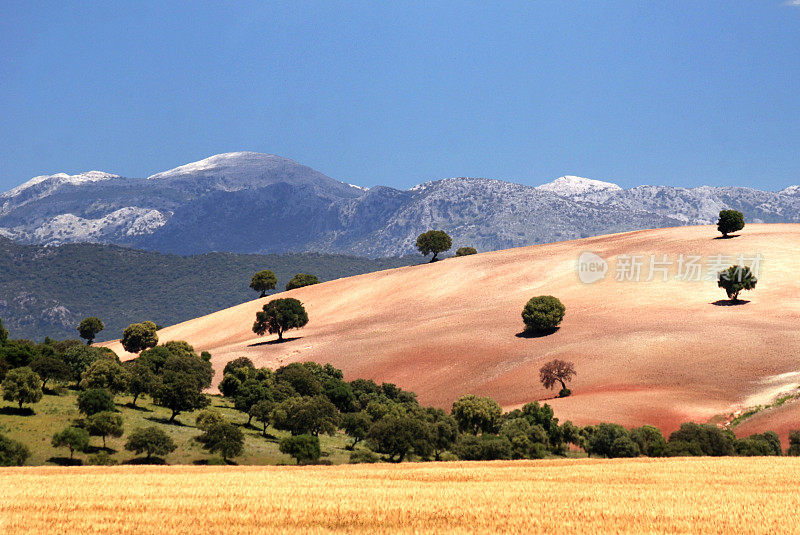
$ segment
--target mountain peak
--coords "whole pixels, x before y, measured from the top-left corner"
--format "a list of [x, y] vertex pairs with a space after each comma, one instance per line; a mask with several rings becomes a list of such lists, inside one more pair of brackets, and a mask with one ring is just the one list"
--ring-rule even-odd
[[551, 182], [537, 187], [537, 189], [550, 192], [558, 195], [567, 196], [580, 195], [608, 191], [619, 191], [623, 189], [618, 185], [613, 183], [585, 178], [576, 176], [567, 175], [559, 178]]
[[784, 189], [779, 192], [779, 193], [789, 195], [800, 195], [800, 185], [791, 185]]
[[65, 173], [58, 173], [51, 175], [43, 175], [37, 176], [18, 186], [0, 195], [0, 197], [7, 198], [13, 198], [33, 188], [37, 191], [39, 197], [46, 195], [63, 185], [78, 185], [91, 182], [96, 182], [120, 178], [118, 175], [108, 173], [94, 170], [73, 175], [69, 175]]
[[186, 175], [212, 173], [216, 171], [220, 171], [258, 167], [284, 162], [299, 165], [288, 159], [276, 155], [244, 151], [218, 154], [165, 171], [151, 175], [148, 180], [167, 179]]

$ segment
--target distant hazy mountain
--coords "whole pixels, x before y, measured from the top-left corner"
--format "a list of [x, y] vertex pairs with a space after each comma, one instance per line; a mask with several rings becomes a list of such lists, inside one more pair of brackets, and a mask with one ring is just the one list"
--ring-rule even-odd
[[189, 254], [219, 251], [250, 253], [317, 251], [374, 256], [394, 256], [412, 252], [416, 235], [431, 228], [447, 230], [457, 246], [472, 245], [483, 251], [644, 228], [713, 223], [721, 208], [741, 209], [749, 222], [800, 222], [800, 187], [794, 185], [779, 192], [740, 188], [642, 186], [626, 190], [612, 183], [566, 175], [538, 188], [483, 178], [453, 178], [425, 183], [405, 191], [381, 186], [365, 189], [339, 182], [312, 169], [279, 156], [245, 152], [217, 155], [142, 179], [122, 177], [96, 171], [75, 175], [61, 174], [37, 177], [0, 196], [0, 235], [22, 243], [47, 245], [74, 242], [112, 243], [172, 253]]

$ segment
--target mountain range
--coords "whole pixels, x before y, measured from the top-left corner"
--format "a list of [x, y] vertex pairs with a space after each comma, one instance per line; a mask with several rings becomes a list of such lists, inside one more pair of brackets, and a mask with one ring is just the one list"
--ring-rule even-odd
[[485, 178], [451, 178], [423, 183], [406, 190], [382, 186], [364, 188], [343, 183], [301, 164], [279, 156], [250, 152], [224, 153], [144, 178], [128, 178], [100, 171], [38, 176], [0, 196], [0, 235], [24, 244], [51, 245], [80, 242], [103, 243], [184, 255], [220, 251], [242, 253], [324, 252], [373, 257], [399, 256], [413, 252], [417, 234], [433, 228], [448, 231], [456, 246], [469, 245], [485, 251], [641, 229], [714, 223], [720, 209], [731, 208], [744, 212], [748, 222], [800, 222], [800, 187], [794, 185], [778, 192], [739, 187], [690, 187], [644, 186], [626, 189], [612, 183], [567, 175], [538, 187]]

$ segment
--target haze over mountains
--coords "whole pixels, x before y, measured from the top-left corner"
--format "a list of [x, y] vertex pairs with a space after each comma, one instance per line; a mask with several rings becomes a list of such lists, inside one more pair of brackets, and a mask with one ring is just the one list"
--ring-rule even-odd
[[592, 236], [628, 230], [713, 223], [722, 208], [743, 210], [749, 222], [800, 222], [800, 188], [794, 185], [777, 193], [738, 187], [681, 188], [645, 185], [626, 190], [613, 183], [568, 176], [538, 187], [482, 178], [452, 178], [424, 183], [405, 191], [383, 186], [363, 188], [346, 184], [284, 157], [250, 152], [225, 153], [144, 178], [127, 178], [95, 170], [77, 175], [60, 174], [36, 177], [0, 196], [0, 235], [22, 243], [48, 245], [76, 242], [108, 243], [171, 253], [192, 254], [219, 251], [261, 253], [316, 251], [376, 257], [401, 255], [413, 252], [416, 235], [433, 227], [450, 233], [456, 246], [468, 244], [485, 251]]

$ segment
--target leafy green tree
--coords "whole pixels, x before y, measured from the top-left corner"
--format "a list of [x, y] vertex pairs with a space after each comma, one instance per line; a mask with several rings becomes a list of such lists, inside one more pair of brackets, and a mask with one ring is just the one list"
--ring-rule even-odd
[[532, 424], [525, 418], [513, 418], [505, 420], [500, 430], [500, 436], [505, 437], [509, 442], [511, 446], [511, 458], [517, 459], [528, 458], [543, 458], [547, 455], [549, 438], [544, 428], [536, 424]]
[[318, 278], [315, 275], [303, 273], [298, 273], [292, 277], [285, 287], [286, 291], [311, 285], [319, 284], [320, 282]]
[[642, 455], [649, 457], [662, 457], [665, 455], [667, 444], [666, 440], [660, 430], [654, 426], [646, 425], [641, 427], [635, 428], [630, 430], [631, 439], [636, 443]]
[[121, 342], [124, 349], [130, 353], [139, 353], [149, 348], [155, 347], [158, 343], [157, 326], [152, 322], [147, 321], [142, 323], [134, 323], [125, 328]]
[[[589, 432], [586, 450], [589, 455], [594, 455], [611, 458], [622, 456], [629, 456], [633, 449], [628, 442], [632, 442], [629, 431], [620, 425], [608, 423], [602, 423], [595, 426], [591, 426], [585, 429]], [[638, 446], [635, 447], [636, 455], [638, 455]]]
[[441, 409], [430, 407], [425, 409], [425, 417], [428, 422], [429, 430], [428, 437], [435, 460], [440, 461], [442, 453], [452, 448], [458, 437], [458, 425], [454, 417], [448, 414]]
[[70, 454], [70, 459], [73, 459], [75, 451], [83, 452], [88, 448], [90, 436], [87, 430], [76, 427], [70, 426], [54, 434], [51, 441], [51, 445], [56, 448], [65, 447], [69, 448]]
[[156, 426], [148, 426], [150, 427], [136, 429], [128, 435], [128, 439], [125, 445], [125, 449], [139, 455], [144, 452], [148, 460], [155, 456], [163, 457], [171, 453], [177, 449], [177, 446], [170, 436], [162, 430]]
[[531, 298], [526, 304], [522, 313], [522, 317], [525, 324], [525, 331], [533, 333], [547, 333], [557, 328], [562, 321], [565, 314], [565, 307], [559, 299], [553, 296], [545, 295]]
[[213, 370], [209, 362], [198, 356], [183, 356], [173, 355], [167, 359], [163, 367], [161, 379], [151, 394], [155, 405], [169, 408], [172, 412], [169, 422], [173, 422], [178, 414], [182, 412], [197, 410], [208, 406], [209, 400], [207, 396], [203, 394], [203, 390], [210, 386], [213, 375]]
[[744, 217], [741, 212], [734, 210], [723, 210], [719, 212], [718, 231], [722, 233], [723, 237], [727, 238], [729, 234], [743, 229], [745, 225]]
[[7, 401], [17, 402], [21, 410], [24, 403], [35, 403], [41, 400], [43, 395], [41, 378], [30, 367], [23, 367], [10, 370], [2, 382], [3, 395], [3, 399]]
[[735, 438], [732, 432], [722, 429], [710, 424], [700, 424], [689, 422], [681, 425], [679, 429], [670, 435], [666, 452], [667, 456], [701, 455], [708, 456], [726, 456], [733, 455]]
[[512, 458], [512, 445], [505, 436], [492, 435], [486, 434], [481, 436], [469, 435], [461, 435], [456, 444], [453, 451], [459, 459], [471, 461], [484, 460], [499, 460]]
[[436, 261], [439, 253], [449, 250], [452, 246], [452, 239], [446, 232], [439, 230], [430, 230], [419, 235], [416, 242], [416, 247], [424, 257], [433, 252], [433, 256], [430, 262]]
[[751, 290], [755, 288], [758, 281], [749, 267], [733, 265], [728, 268], [718, 273], [718, 287], [723, 288], [726, 292], [729, 299], [734, 302], [738, 301], [739, 293], [744, 290]]
[[632, 440], [630, 436], [622, 436], [615, 439], [611, 446], [611, 451], [609, 457], [616, 458], [627, 458], [638, 457], [640, 454], [640, 450], [637, 444]]
[[479, 433], [495, 433], [499, 428], [501, 422], [502, 410], [499, 404], [491, 398], [478, 396], [469, 394], [462, 396], [453, 404], [451, 413], [457, 422], [460, 431], [476, 435]]
[[354, 439], [350, 449], [365, 439], [373, 422], [373, 418], [367, 413], [363, 411], [359, 412], [347, 413], [342, 416], [342, 427], [347, 435]]
[[279, 444], [279, 449], [282, 453], [287, 454], [295, 458], [298, 464], [317, 461], [321, 455], [320, 443], [318, 437], [310, 434], [302, 434], [304, 435], [291, 436], [283, 438]]
[[0, 434], [0, 467], [19, 466], [23, 466], [30, 455], [30, 450], [22, 443]]
[[42, 355], [37, 357], [31, 362], [30, 367], [33, 371], [39, 375], [42, 380], [42, 389], [45, 389], [48, 381], [63, 382], [69, 381], [72, 375], [71, 370], [65, 361], [59, 358], [51, 356], [46, 356]]
[[87, 345], [91, 345], [93, 342], [97, 334], [102, 331], [105, 327], [102, 321], [96, 317], [87, 317], [81, 321], [77, 329], [81, 338], [85, 339]]
[[319, 433], [333, 435], [339, 427], [339, 414], [335, 406], [324, 396], [319, 395], [312, 397], [295, 397], [287, 399], [276, 406], [272, 413], [273, 425], [276, 429], [290, 431], [292, 435], [311, 434], [318, 437]]
[[748, 456], [780, 456], [783, 454], [779, 436], [773, 431], [767, 431], [760, 434], [751, 434], [748, 438], [736, 441], [734, 447], [736, 451], [737, 455]]
[[156, 375], [147, 361], [143, 361], [139, 358], [123, 363], [123, 367], [127, 373], [127, 392], [133, 396], [132, 405], [135, 409], [138, 398], [144, 394], [150, 394], [157, 384], [158, 380]]
[[226, 364], [223, 370], [223, 375], [233, 374], [243, 381], [249, 376], [250, 372], [254, 372], [256, 368], [252, 360], [247, 357], [239, 357], [226, 363]]
[[260, 297], [262, 298], [266, 296], [268, 290], [276, 289], [277, 282], [277, 278], [272, 270], [262, 270], [253, 275], [251, 281], [250, 288], [256, 291], [260, 292]]
[[246, 425], [250, 427], [253, 416], [251, 410], [258, 402], [266, 400], [271, 400], [270, 391], [267, 385], [254, 379], [248, 379], [239, 387], [234, 398], [234, 408], [238, 411], [242, 412], [248, 415], [248, 420]]
[[304, 327], [308, 322], [308, 316], [306, 311], [302, 304], [299, 300], [292, 298], [282, 298], [273, 300], [264, 305], [262, 311], [257, 312], [256, 320], [253, 326], [253, 332], [259, 335], [263, 335], [268, 332], [271, 334], [278, 334], [278, 340], [282, 342], [284, 332], [290, 329]]
[[202, 444], [202, 447], [212, 453], [219, 453], [225, 461], [242, 454], [244, 450], [244, 435], [238, 427], [228, 422], [219, 422], [208, 425], [203, 432], [196, 440]]
[[218, 386], [219, 389], [223, 396], [229, 398], [235, 397], [239, 390], [243, 382], [235, 375], [231, 373], [226, 373], [223, 377]]
[[301, 396], [314, 396], [323, 392], [323, 384], [310, 368], [301, 363], [292, 363], [285, 366], [279, 367], [275, 372], [275, 378], [276, 382], [289, 384], [295, 392]]
[[800, 456], [800, 430], [791, 430], [788, 435], [789, 443], [789, 447], [786, 453], [789, 456]]
[[147, 364], [156, 375], [160, 374], [163, 367], [169, 357], [173, 356], [173, 352], [164, 345], [159, 345], [145, 350], [140, 353], [136, 360]]
[[0, 317], [0, 346], [3, 346], [8, 340], [9, 335], [9, 331], [3, 326], [2, 320]]
[[571, 381], [576, 374], [573, 363], [558, 359], [554, 359], [543, 365], [540, 369], [540, 380], [545, 388], [552, 389], [557, 382], [561, 384], [561, 389], [559, 392], [559, 397], [567, 397], [572, 393], [567, 387], [565, 381]]
[[196, 427], [201, 430], [206, 430], [213, 425], [226, 422], [226, 420], [218, 410], [214, 409], [206, 409], [199, 412], [196, 418]]
[[128, 387], [129, 376], [127, 370], [118, 362], [114, 360], [105, 358], [101, 358], [93, 362], [83, 373], [79, 386], [84, 389], [105, 389], [113, 394], [117, 394], [126, 391]]
[[86, 428], [90, 436], [98, 436], [102, 437], [103, 447], [106, 447], [106, 436], [121, 437], [123, 433], [123, 420], [121, 415], [115, 412], [105, 411], [90, 415], [86, 420]]
[[113, 396], [105, 389], [90, 389], [78, 393], [77, 402], [79, 412], [88, 416], [102, 412], [112, 412], [116, 410], [116, 406], [113, 400]]
[[456, 257], [460, 257], [465, 256], [477, 254], [477, 250], [473, 247], [461, 247], [459, 248], [458, 248], [455, 254]]
[[104, 358], [118, 359], [115, 353], [108, 348], [92, 347], [81, 345], [68, 347], [62, 355], [62, 359], [66, 362], [72, 372], [72, 376], [76, 381], [80, 380], [84, 371], [94, 362], [99, 359]]
[[[388, 456], [389, 461], [402, 462], [408, 454], [420, 444], [420, 439], [426, 438], [426, 431], [425, 422], [419, 418], [411, 417], [407, 414], [400, 415], [396, 414], [388, 414], [373, 424], [367, 434], [366, 441], [368, 447], [374, 451]], [[427, 450], [429, 444], [423, 444]]]
[[248, 415], [252, 418], [261, 423], [263, 427], [261, 435], [266, 436], [266, 431], [271, 419], [272, 410], [274, 409], [275, 404], [272, 400], [264, 399], [259, 401], [251, 407]]
[[36, 346], [33, 342], [26, 340], [8, 340], [0, 349], [0, 357], [9, 364], [12, 368], [16, 368], [28, 366], [40, 353]]

